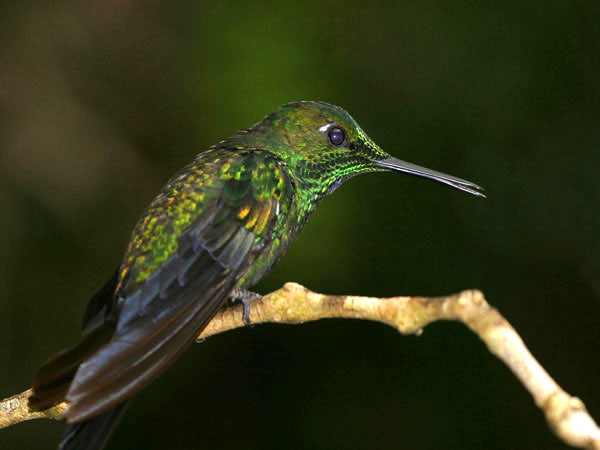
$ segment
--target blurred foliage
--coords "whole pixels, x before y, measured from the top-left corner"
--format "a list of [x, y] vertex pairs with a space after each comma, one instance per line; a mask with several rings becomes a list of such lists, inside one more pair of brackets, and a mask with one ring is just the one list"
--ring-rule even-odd
[[[537, 2], [406, 1], [398, 2], [152, 2], [111, 0], [86, 2], [4, 2], [0, 7], [0, 282], [3, 288], [0, 304], [0, 397], [26, 389], [36, 368], [45, 358], [76, 341], [86, 300], [119, 263], [130, 232], [139, 214], [169, 176], [196, 154], [239, 128], [249, 126], [284, 102], [304, 99], [325, 100], [346, 108], [376, 142], [395, 156], [477, 182], [488, 189], [485, 201], [414, 178], [380, 174], [355, 178], [323, 203], [298, 242], [257, 290], [265, 292], [293, 279], [321, 292], [378, 295], [437, 295], [477, 286], [511, 320], [542, 364], [570, 392], [582, 397], [597, 420], [600, 416], [600, 262], [600, 185], [597, 174], [600, 161], [600, 3], [580, 0]], [[176, 365], [135, 399], [108, 449], [283, 448], [391, 449], [566, 448], [554, 438], [523, 388], [468, 331], [455, 324], [435, 324], [420, 337], [402, 337], [382, 325], [340, 320], [293, 326], [262, 326], [221, 335], [189, 350]], [[63, 427], [58, 422], [36, 421], [0, 431], [0, 449], [54, 448]]]

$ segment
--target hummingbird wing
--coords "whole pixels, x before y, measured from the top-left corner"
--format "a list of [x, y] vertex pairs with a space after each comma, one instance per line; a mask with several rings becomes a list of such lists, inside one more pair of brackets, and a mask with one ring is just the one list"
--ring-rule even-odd
[[201, 331], [260, 255], [271, 248], [285, 219], [292, 198], [293, 182], [284, 165], [270, 153], [263, 151], [240, 152], [220, 150], [205, 152], [170, 181], [162, 192], [151, 204], [136, 226], [121, 269], [113, 306], [106, 311], [106, 321], [114, 323], [115, 331], [109, 341], [79, 366], [65, 398], [71, 403], [65, 417], [71, 423], [88, 419], [122, 402], [143, 387], [173, 362]]

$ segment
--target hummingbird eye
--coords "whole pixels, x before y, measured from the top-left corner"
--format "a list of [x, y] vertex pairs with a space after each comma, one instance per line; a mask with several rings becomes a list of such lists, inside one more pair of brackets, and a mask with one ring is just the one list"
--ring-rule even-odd
[[329, 140], [334, 146], [338, 146], [342, 144], [345, 140], [346, 139], [346, 135], [345, 131], [341, 128], [336, 126], [329, 128]]

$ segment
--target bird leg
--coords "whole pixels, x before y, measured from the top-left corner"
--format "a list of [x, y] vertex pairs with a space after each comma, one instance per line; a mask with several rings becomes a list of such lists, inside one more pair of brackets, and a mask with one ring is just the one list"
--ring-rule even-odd
[[229, 297], [232, 302], [239, 301], [243, 302], [243, 323], [247, 326], [251, 324], [250, 317], [250, 305], [252, 301], [262, 298], [262, 295], [245, 289], [236, 287], [231, 292]]

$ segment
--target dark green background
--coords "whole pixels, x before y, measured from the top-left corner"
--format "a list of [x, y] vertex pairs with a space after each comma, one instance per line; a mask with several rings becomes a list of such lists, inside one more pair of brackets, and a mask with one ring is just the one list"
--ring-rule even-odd
[[[237, 4], [233, 2], [151, 2], [113, 0], [86, 2], [13, 2], [0, 7], [0, 398], [24, 390], [41, 361], [76, 340], [86, 300], [117, 266], [137, 216], [172, 173], [209, 145], [257, 121], [284, 102], [303, 99], [324, 100], [345, 107], [380, 146], [397, 157], [475, 181], [486, 188], [486, 201], [418, 179], [390, 174], [365, 175], [349, 182], [323, 203], [297, 243], [258, 290], [265, 293], [293, 280], [320, 292], [374, 295], [443, 295], [476, 286], [513, 323], [535, 355], [565, 389], [583, 398], [592, 414], [600, 419], [600, 244], [600, 180], [600, 7], [597, 1], [327, 2]], [[262, 326], [228, 333], [191, 348], [172, 368], [135, 399], [108, 449], [286, 449], [290, 448], [347, 449], [563, 449], [523, 388], [465, 327], [449, 323], [431, 325], [421, 337], [405, 337], [380, 324], [346, 320], [331, 320], [297, 326]], [[33, 421], [0, 431], [0, 449], [52, 449], [62, 430], [60, 422]]]

